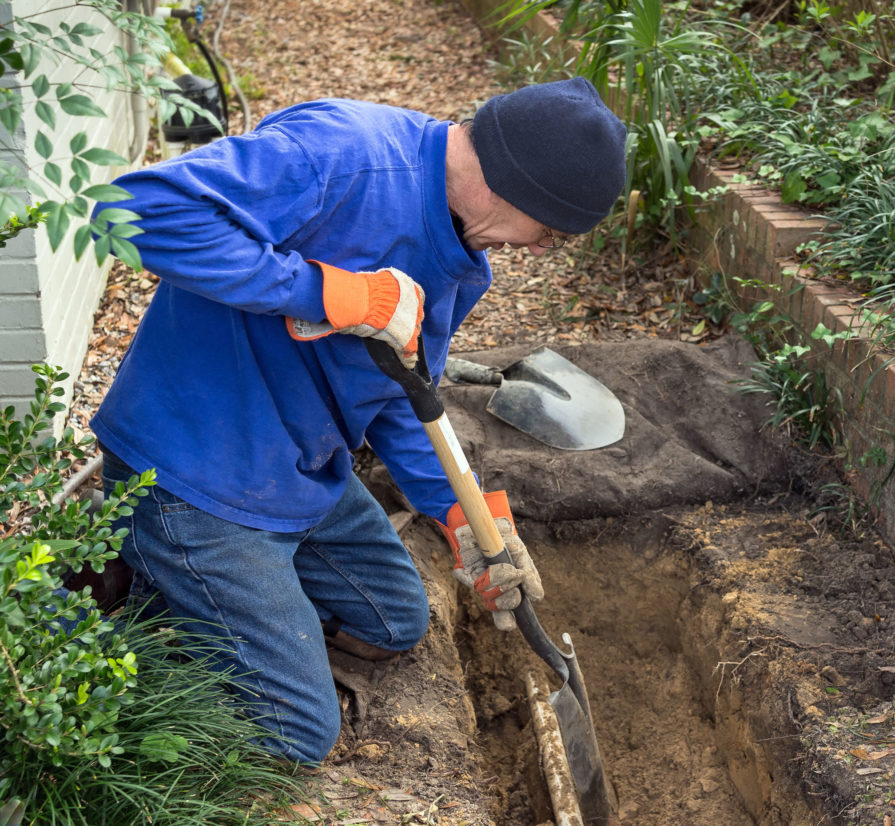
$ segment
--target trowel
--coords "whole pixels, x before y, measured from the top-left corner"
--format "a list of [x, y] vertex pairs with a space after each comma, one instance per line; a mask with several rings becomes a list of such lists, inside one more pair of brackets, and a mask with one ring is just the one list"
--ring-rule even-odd
[[454, 383], [497, 385], [485, 409], [499, 419], [547, 445], [566, 450], [590, 450], [613, 444], [622, 438], [625, 428], [625, 416], [621, 403], [605, 385], [567, 359], [547, 347], [540, 347], [525, 358], [499, 370], [462, 359], [448, 357], [444, 373]]
[[[613, 820], [613, 798], [605, 776], [591, 716], [586, 688], [568, 633], [562, 637], [569, 650], [564, 652], [553, 642], [541, 626], [529, 599], [523, 593], [522, 602], [513, 612], [519, 629], [532, 649], [552, 670], [561, 683], [560, 688], [550, 693], [547, 702], [554, 713], [562, 743], [561, 756], [566, 764], [564, 773], [572, 778], [578, 805], [574, 813], [557, 814], [556, 822], [573, 825], [610, 824]], [[417, 363], [412, 369], [406, 367], [391, 346], [377, 339], [363, 338], [366, 347], [376, 365], [401, 386], [432, 444], [454, 494], [489, 565], [513, 563], [445, 411], [427, 367], [422, 337], [420, 337]]]

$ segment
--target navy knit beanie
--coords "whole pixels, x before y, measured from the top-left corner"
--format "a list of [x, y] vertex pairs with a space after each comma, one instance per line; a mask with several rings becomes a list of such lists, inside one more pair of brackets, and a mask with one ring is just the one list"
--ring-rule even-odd
[[476, 113], [473, 123], [473, 141], [486, 183], [491, 190], [525, 214], [552, 229], [571, 234], [588, 232], [607, 215], [623, 188], [625, 181], [625, 127], [602, 101], [592, 84], [583, 77], [531, 86], [489, 99]]

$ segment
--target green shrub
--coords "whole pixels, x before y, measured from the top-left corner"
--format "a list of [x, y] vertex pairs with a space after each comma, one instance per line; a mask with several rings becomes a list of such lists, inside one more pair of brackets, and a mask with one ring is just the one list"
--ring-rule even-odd
[[35, 399], [21, 419], [10, 406], [0, 414], [0, 506], [5, 524], [0, 551], [0, 824], [41, 824], [93, 826], [100, 824], [268, 824], [270, 808], [302, 794], [301, 774], [257, 745], [268, 732], [237, 709], [229, 694], [230, 676], [214, 672], [210, 659], [213, 628], [205, 639], [180, 633], [178, 620], [166, 619], [165, 626], [133, 618], [116, 621], [102, 615], [88, 587], [68, 592], [63, 586], [64, 576], [89, 566], [98, 573], [116, 554], [127, 531], [113, 528], [114, 520], [126, 515], [155, 479], [152, 469], [116, 486], [114, 494], [94, 511], [89, 500], [63, 499], [63, 475], [93, 440], [79, 439], [67, 428], [58, 439], [50, 434], [54, 416], [64, 410], [58, 383], [68, 377], [57, 368], [36, 365]]
[[119, 711], [127, 702], [126, 692], [135, 682], [134, 656], [110, 622], [102, 617], [88, 590], [63, 592], [63, 573], [89, 565], [99, 572], [120, 546], [123, 532], [110, 528], [115, 518], [125, 515], [152, 480], [152, 471], [123, 484], [95, 515], [88, 514], [89, 501], [53, 503], [53, 496], [62, 490], [62, 472], [83, 455], [90, 438], [77, 440], [68, 428], [59, 440], [48, 434], [54, 415], [65, 407], [54, 399], [64, 393], [57, 383], [67, 375], [46, 366], [37, 366], [36, 393], [29, 412], [19, 421], [10, 406], [0, 416], [0, 507], [5, 523], [12, 522], [12, 533], [0, 541], [0, 651], [5, 667], [0, 675], [0, 715], [7, 756], [19, 760], [26, 750], [42, 750], [54, 766], [71, 757], [90, 757], [107, 766], [118, 742], [115, 729]]

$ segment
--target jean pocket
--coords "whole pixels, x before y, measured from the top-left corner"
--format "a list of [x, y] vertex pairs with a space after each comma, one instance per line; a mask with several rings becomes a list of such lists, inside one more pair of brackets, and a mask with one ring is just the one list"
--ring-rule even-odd
[[149, 496], [159, 507], [162, 514], [175, 514], [196, 511], [195, 507], [169, 491], [156, 485], [149, 488]]

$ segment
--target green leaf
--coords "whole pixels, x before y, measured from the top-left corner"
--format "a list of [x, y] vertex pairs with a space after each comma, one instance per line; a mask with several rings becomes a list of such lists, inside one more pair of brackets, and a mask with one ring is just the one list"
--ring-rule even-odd
[[73, 155], [76, 155], [82, 152], [85, 148], [87, 144], [87, 136], [85, 132], [81, 131], [72, 137], [69, 144], [70, 150]]
[[45, 159], [48, 159], [51, 155], [53, 151], [53, 145], [49, 139], [43, 131], [38, 131], [35, 137], [34, 143], [35, 149], [39, 155]]
[[127, 164], [127, 160], [118, 153], [108, 150], [94, 147], [80, 153], [80, 156], [91, 163], [98, 165], [110, 166]]
[[77, 194], [69, 203], [69, 207], [70, 213], [80, 217], [86, 217], [88, 210], [88, 203], [85, 197]]
[[84, 22], [77, 22], [71, 29], [71, 33], [83, 37], [92, 37], [104, 34], [103, 30], [97, 27]]
[[94, 243], [94, 252], [96, 261], [99, 266], [103, 263], [110, 252], [111, 242], [108, 235], [104, 235], [97, 238]]
[[838, 187], [841, 181], [841, 176], [834, 170], [827, 170], [827, 171], [817, 176], [815, 182], [819, 187], [825, 190], [829, 190]]
[[126, 190], [114, 184], [97, 184], [86, 188], [83, 192], [83, 195], [96, 201], [111, 202], [131, 199], [133, 196]]
[[109, 233], [113, 238], [130, 238], [144, 233], [144, 230], [134, 224], [128, 223], [121, 223], [114, 226]]
[[32, 84], [32, 91], [35, 97], [39, 98], [47, 94], [50, 89], [50, 84], [48, 78], [44, 73], [35, 78]]
[[68, 229], [70, 222], [69, 216], [62, 206], [55, 202], [51, 202], [48, 207], [48, 214], [46, 224], [51, 247], [54, 252], [58, 249]]
[[41, 55], [41, 50], [30, 43], [23, 43], [20, 48], [20, 52], [22, 63], [22, 70], [25, 78], [27, 79], [40, 63]]
[[87, 96], [78, 94], [72, 94], [59, 99], [60, 108], [67, 114], [75, 116], [83, 116], [106, 117], [105, 111], [91, 101]]
[[17, 601], [13, 599], [10, 606], [4, 605], [0, 611], [3, 617], [3, 621], [10, 627], [24, 628], [29, 622]]
[[130, 210], [113, 207], [108, 207], [101, 210], [95, 217], [99, 220], [107, 221], [110, 223], [127, 223], [139, 220], [141, 216], [137, 213]]
[[76, 260], [80, 260], [81, 257], [90, 243], [91, 239], [91, 231], [89, 226], [85, 225], [77, 230], [74, 237], [73, 247]]
[[803, 178], [800, 170], [793, 170], [784, 177], [781, 187], [781, 193], [784, 203], [794, 203], [800, 201], [807, 190], [807, 184]]
[[35, 105], [35, 112], [40, 120], [50, 127], [51, 129], [55, 129], [56, 121], [55, 111], [53, 107], [45, 101], [40, 100]]
[[62, 182], [62, 172], [60, 167], [56, 164], [52, 162], [48, 162], [44, 167], [44, 173], [48, 180], [57, 186], [61, 186]]
[[11, 134], [15, 132], [22, 118], [23, 105], [21, 96], [9, 88], [0, 90], [0, 122]]
[[[90, 177], [90, 170], [87, 164], [79, 157], [75, 157], [71, 159], [70, 165], [73, 175], [74, 175], [83, 181], [89, 181]], [[80, 184], [76, 186], [71, 187], [76, 190], [80, 190]]]
[[141, 271], [143, 268], [139, 252], [134, 244], [126, 240], [112, 236], [111, 239], [111, 247], [113, 252], [121, 261], [137, 271]]

